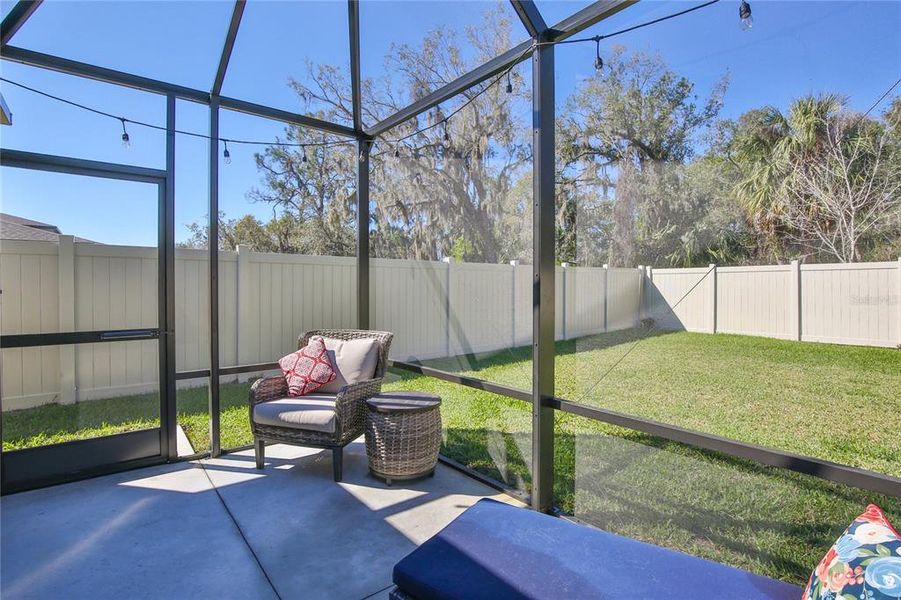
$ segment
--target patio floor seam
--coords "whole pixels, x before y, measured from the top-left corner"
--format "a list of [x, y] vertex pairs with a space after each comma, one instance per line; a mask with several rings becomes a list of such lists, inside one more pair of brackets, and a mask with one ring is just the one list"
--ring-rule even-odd
[[240, 525], [222, 496], [218, 488], [207, 471], [202, 461], [197, 461], [229, 518], [235, 527], [244, 543], [250, 552], [259, 568], [272, 590], [278, 600], [284, 600], [275, 585], [249, 541]]

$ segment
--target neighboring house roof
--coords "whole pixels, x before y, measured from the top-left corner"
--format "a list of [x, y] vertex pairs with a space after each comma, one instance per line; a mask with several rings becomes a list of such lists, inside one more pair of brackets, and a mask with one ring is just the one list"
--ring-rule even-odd
[[[62, 233], [57, 226], [5, 213], [0, 213], [0, 240], [17, 240], [57, 242], [59, 237]], [[90, 240], [75, 236], [74, 241], [78, 243], [97, 243]]]

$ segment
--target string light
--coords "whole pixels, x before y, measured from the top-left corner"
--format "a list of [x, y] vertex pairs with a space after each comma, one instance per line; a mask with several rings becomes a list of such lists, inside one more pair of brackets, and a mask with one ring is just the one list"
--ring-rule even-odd
[[224, 142], [224, 146], [223, 157], [225, 164], [231, 164], [232, 161], [230, 153], [228, 149], [228, 144], [227, 140], [225, 141]]
[[[593, 41], [596, 45], [595, 69], [600, 70], [605, 66], [600, 53], [600, 41], [690, 13], [720, 2], [717, 0], [709, 0], [699, 5], [607, 34], [583, 38], [573, 38], [557, 41], [535, 42], [518, 57], [512, 60], [509, 67], [495, 79], [471, 96], [463, 103], [446, 116], [442, 113], [440, 104], [436, 105], [433, 123], [397, 139], [388, 141], [395, 144], [395, 158], [400, 156], [399, 144], [436, 126], [442, 125], [444, 141], [449, 141], [448, 120], [467, 107], [486, 91], [506, 78], [506, 93], [513, 93], [511, 70], [539, 46], [575, 43]], [[126, 148], [130, 147], [130, 138], [125, 128], [125, 122], [161, 131], [168, 131], [167, 127], [145, 122], [128, 119], [65, 99], [27, 86], [0, 76], [2, 81], [41, 95], [102, 116], [118, 119], [123, 126], [122, 143]], [[318, 142], [289, 142], [216, 138], [226, 144], [223, 156], [229, 164], [230, 158], [226, 143], [282, 147], [299, 147], [302, 155], [301, 162], [308, 162], [306, 146], [326, 146], [358, 143], [352, 139], [334, 140]], [[747, 0], [741, 0], [739, 14], [744, 30], [752, 27], [751, 9]], [[195, 132], [174, 129], [175, 133], [208, 140], [214, 139], [207, 135]], [[413, 158], [421, 158], [419, 148], [413, 148]], [[364, 152], [360, 153], [360, 161], [365, 160]]]
[[747, 31], [753, 27], [753, 21], [751, 8], [747, 0], [741, 0], [739, 8], [739, 14], [742, 30]]
[[125, 124], [126, 120], [124, 118], [120, 118], [121, 123], [123, 132], [121, 136], [121, 140], [123, 148], [127, 150], [131, 147], [130, 139], [129, 135], [126, 129]]
[[[534, 51], [536, 47], [587, 42], [594, 42], [596, 46], [595, 68], [601, 70], [604, 65], [603, 60], [600, 54], [599, 44], [601, 40], [620, 35], [703, 9], [719, 2], [721, 0], [708, 0], [703, 3], [659, 18], [606, 34], [583, 38], [571, 38], [557, 41], [535, 42], [518, 57], [512, 60], [510, 66], [495, 79], [471, 96], [462, 104], [445, 117], [442, 115], [440, 104], [435, 107], [433, 122], [425, 127], [417, 128], [412, 132], [401, 137], [388, 141], [397, 144], [421, 134], [441, 124], [445, 124], [446, 131], [446, 122], [476, 100], [479, 96], [507, 77], [507, 92], [512, 92], [511, 78], [510, 73], [516, 65]], [[418, 158], [418, 149], [414, 149], [414, 158]]]
[[[512, 60], [510, 66], [484, 87], [472, 95], [468, 97], [466, 101], [461, 104], [445, 117], [442, 113], [440, 105], [436, 105], [433, 122], [430, 124], [416, 129], [410, 133], [398, 138], [392, 139], [387, 141], [394, 144], [400, 144], [411, 138], [426, 132], [440, 125], [444, 125], [446, 131], [446, 122], [462, 111], [471, 104], [479, 97], [501, 81], [505, 76], [509, 77], [510, 72], [514, 69], [516, 65], [533, 51], [537, 44], [533, 44], [524, 51], [523, 54]], [[414, 146], [413, 151], [413, 158], [416, 159], [420, 158], [419, 148]], [[414, 121], [418, 126], [418, 114]]]
[[[1, 76], [0, 81], [18, 87], [36, 94], [104, 117], [120, 121], [123, 129], [122, 142], [125, 147], [130, 146], [130, 137], [125, 127], [126, 123], [164, 132], [168, 131], [167, 127], [124, 117], [69, 100], [40, 90], [9, 79]], [[208, 135], [196, 132], [177, 129], [172, 129], [173, 133], [206, 140], [216, 139], [221, 142], [229, 142], [233, 144], [284, 147], [301, 147], [308, 146], [321, 147], [356, 144], [356, 139], [342, 139], [317, 142], [290, 142], [240, 139], [228, 138], [213, 138]]]

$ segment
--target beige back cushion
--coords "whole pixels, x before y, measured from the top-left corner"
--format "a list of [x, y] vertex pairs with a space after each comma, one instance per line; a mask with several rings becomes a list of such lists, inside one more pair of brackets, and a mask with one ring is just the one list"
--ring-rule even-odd
[[324, 339], [328, 356], [337, 374], [335, 380], [319, 388], [316, 392], [327, 393], [338, 393], [343, 386], [373, 378], [377, 367], [379, 342], [371, 338], [367, 339], [341, 340], [325, 337]]

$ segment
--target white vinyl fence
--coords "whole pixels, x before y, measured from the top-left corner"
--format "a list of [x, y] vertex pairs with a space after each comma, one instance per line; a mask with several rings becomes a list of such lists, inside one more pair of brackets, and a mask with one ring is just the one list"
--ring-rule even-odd
[[[556, 338], [565, 339], [634, 327], [643, 318], [652, 318], [659, 328], [731, 333], [889, 347], [901, 343], [899, 295], [901, 261], [889, 263], [684, 269], [558, 267], [556, 279]], [[532, 302], [531, 266], [372, 259], [371, 264], [371, 325], [396, 333], [391, 355], [397, 359], [425, 359], [496, 350], [531, 344]], [[155, 248], [75, 244], [70, 236], [61, 236], [60, 242], [2, 241], [0, 254], [0, 333], [9, 334], [154, 327], [157, 323], [157, 265]], [[297, 334], [312, 328], [355, 327], [355, 259], [258, 253], [243, 247], [234, 252], [220, 252], [220, 351], [222, 366], [271, 362], [296, 348]], [[158, 387], [157, 342], [147, 341], [2, 350], [2, 410], [155, 391]], [[206, 251], [176, 250], [176, 367], [179, 372], [207, 368], [209, 336]]]
[[790, 265], [694, 268], [690, 269], [648, 269], [643, 315], [654, 319], [659, 328], [715, 333], [729, 333], [816, 342], [887, 347], [901, 347], [901, 258], [897, 261], [847, 264], [800, 264], [795, 260]]
[[[371, 326], [395, 332], [392, 358], [423, 359], [491, 351], [531, 343], [531, 266], [497, 265], [374, 259], [371, 264]], [[73, 243], [71, 236], [61, 236], [60, 242], [3, 241], [0, 248], [0, 333], [17, 334], [155, 327], [157, 323], [157, 251], [153, 248]], [[241, 246], [236, 252], [220, 252], [220, 355], [222, 367], [271, 362], [295, 349], [298, 334], [309, 329], [355, 327], [355, 258], [257, 253]], [[150, 392], [158, 390], [158, 345], [154, 340], [2, 350], [2, 410]], [[557, 269], [557, 294], [569, 300], [557, 302], [557, 338], [576, 336], [635, 326], [638, 318], [640, 276], [636, 269]], [[208, 368], [209, 325], [206, 250], [176, 250], [176, 369], [186, 371]], [[188, 386], [199, 382], [178, 382]]]

